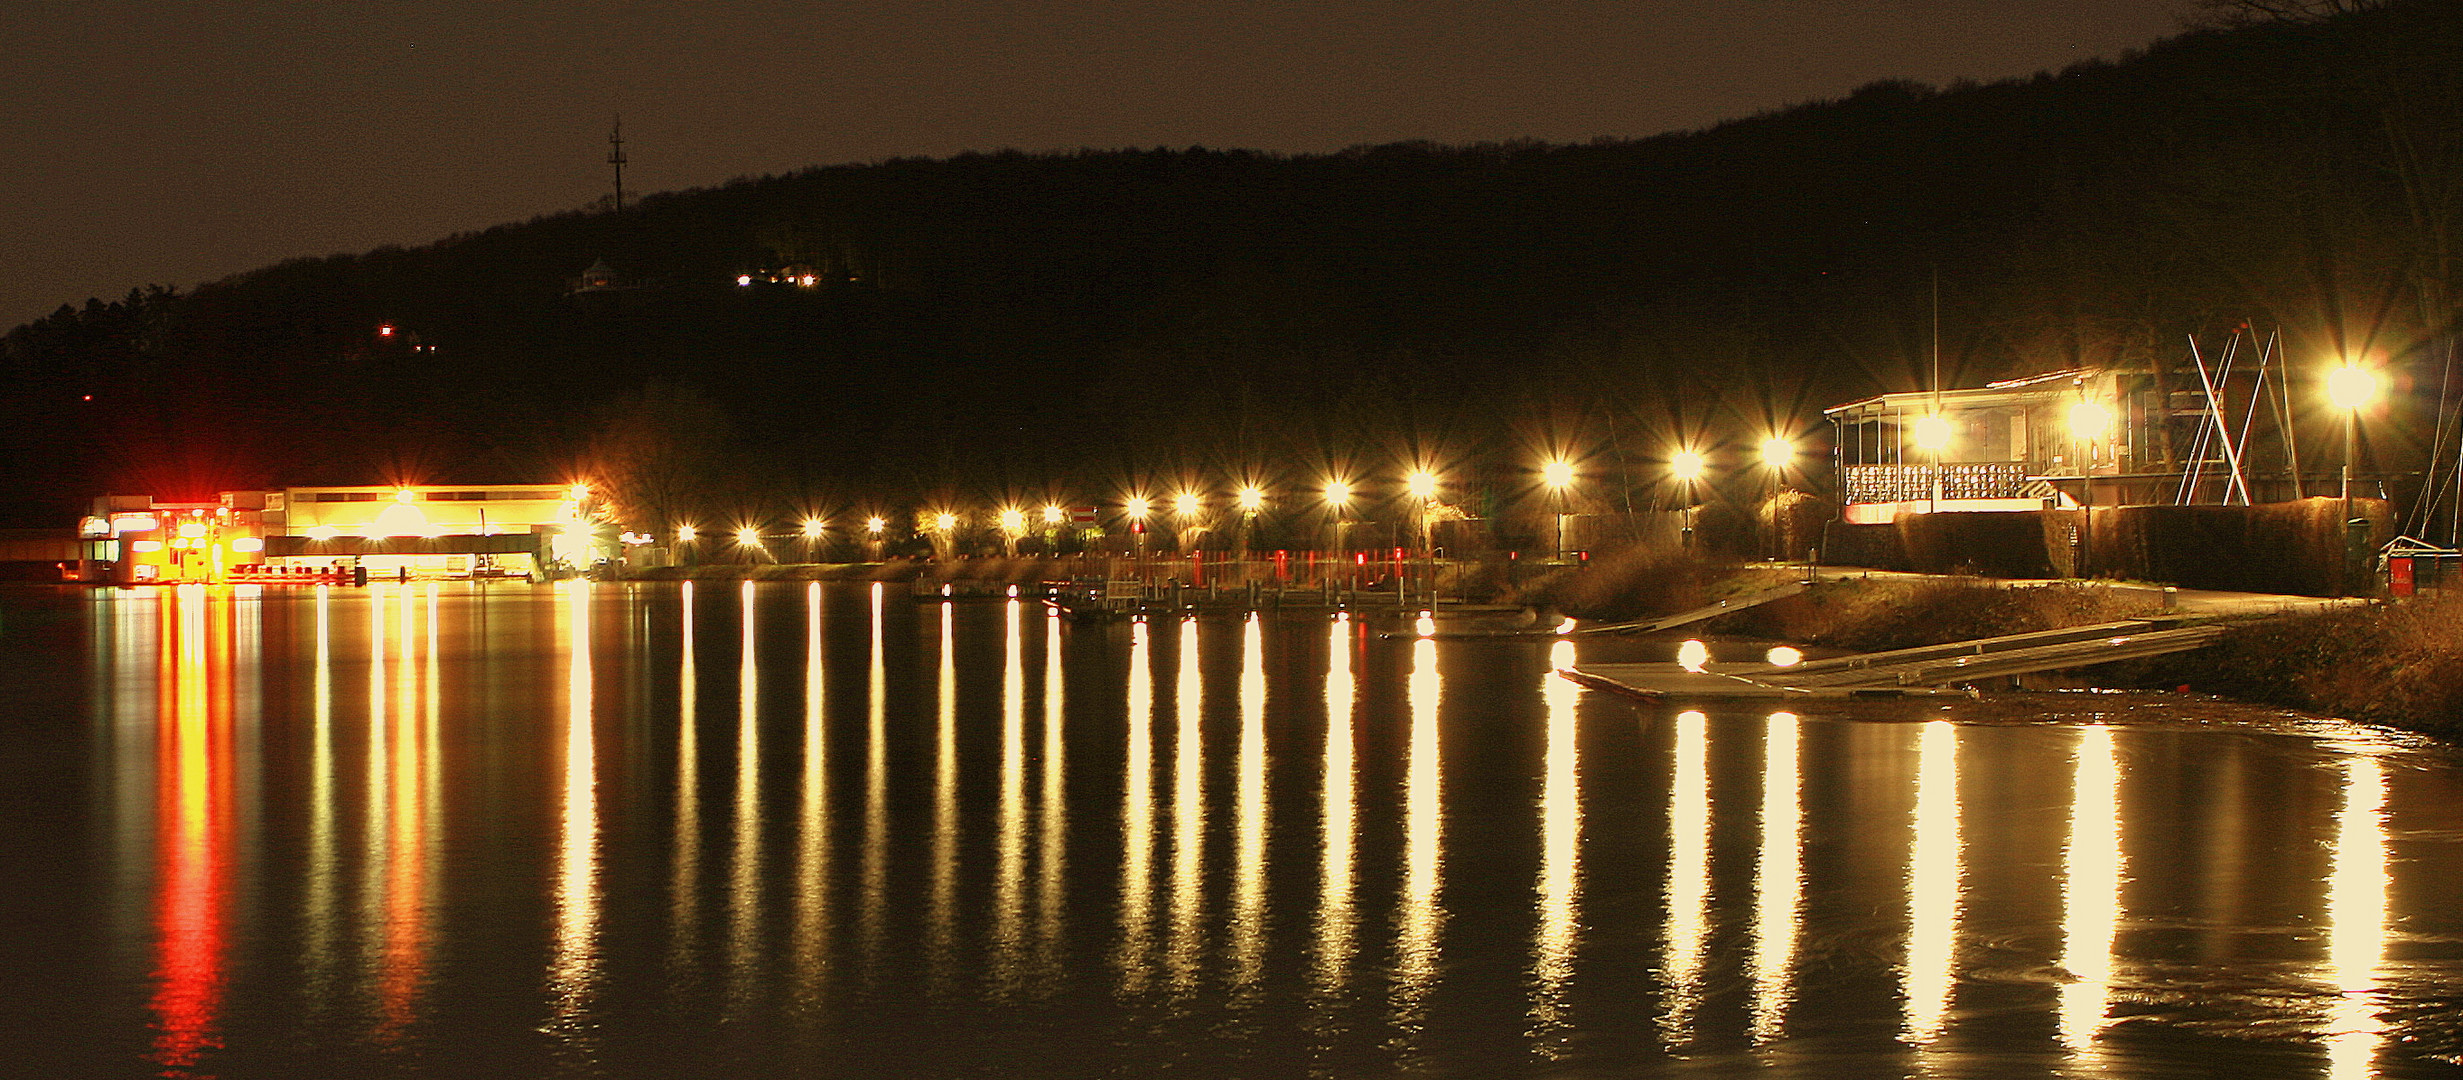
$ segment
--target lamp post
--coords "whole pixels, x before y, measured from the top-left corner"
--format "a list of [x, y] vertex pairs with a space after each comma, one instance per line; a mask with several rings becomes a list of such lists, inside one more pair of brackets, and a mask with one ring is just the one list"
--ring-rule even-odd
[[870, 551], [871, 561], [878, 562], [883, 561], [886, 524], [886, 518], [879, 516], [869, 516], [865, 522], [866, 541]]
[[1944, 453], [1952, 441], [1951, 423], [1938, 413], [1918, 417], [1913, 426], [1913, 435], [1919, 449], [1926, 451], [1932, 460], [1929, 478], [1928, 513], [1937, 511], [1943, 493], [1942, 474]]
[[1198, 522], [1203, 509], [1202, 499], [1193, 492], [1183, 491], [1174, 496], [1172, 505], [1175, 520], [1176, 544], [1184, 555], [1196, 548], [1197, 535], [1203, 528]]
[[2079, 550], [2074, 568], [2076, 577], [2091, 577], [2093, 546], [2093, 474], [2098, 446], [2108, 435], [2112, 421], [2112, 412], [2100, 403], [2082, 398], [2070, 407], [2068, 419], [2072, 440], [2080, 449], [2078, 464], [2082, 482], [2083, 523], [2081, 529]]
[[1670, 456], [1671, 476], [1682, 484], [1687, 504], [1684, 508], [1685, 522], [1682, 531], [1683, 547], [1690, 552], [1694, 548], [1698, 521], [1697, 484], [1705, 472], [1706, 462], [1702, 453], [1688, 449], [1681, 449]]
[[818, 549], [825, 533], [826, 523], [822, 518], [810, 517], [803, 521], [801, 531], [806, 553], [807, 562], [818, 562]]
[[1147, 541], [1147, 519], [1153, 509], [1149, 501], [1143, 494], [1131, 496], [1123, 506], [1129, 519], [1133, 545], [1133, 556], [1139, 564], [1142, 578]]
[[2344, 449], [2340, 484], [2344, 518], [2347, 522], [2351, 515], [2351, 473], [2356, 451], [2356, 420], [2358, 410], [2375, 399], [2377, 388], [2376, 376], [2368, 370], [2348, 363], [2329, 373], [2326, 386], [2331, 403], [2344, 412]]
[[1552, 494], [1552, 537], [1553, 559], [1562, 560], [1564, 553], [1562, 533], [1566, 493], [1574, 483], [1574, 471], [1571, 463], [1562, 459], [1553, 459], [1543, 464], [1541, 478]]
[[1042, 519], [1044, 526], [1044, 556], [1049, 557], [1057, 554], [1057, 536], [1065, 517], [1064, 509], [1056, 504], [1048, 504], [1042, 508]]
[[1346, 480], [1338, 478], [1329, 480], [1324, 489], [1324, 495], [1332, 521], [1334, 559], [1338, 565], [1344, 560], [1347, 549], [1345, 530], [1347, 526], [1346, 513], [1352, 492], [1351, 484]]
[[[2345, 549], [2343, 575], [2348, 581], [2366, 551], [2365, 525], [2356, 530], [2353, 515], [2352, 470], [2356, 454], [2357, 412], [2374, 400], [2378, 391], [2378, 381], [2374, 372], [2348, 361], [2328, 374], [2326, 387], [2332, 405], [2344, 411], [2344, 446], [2340, 482], [2341, 515]], [[2340, 591], [2349, 594], [2348, 587]]]
[[1780, 514], [1780, 500], [1786, 471], [1794, 462], [1796, 447], [1793, 441], [1781, 435], [1774, 434], [1764, 440], [1760, 449], [1762, 462], [1770, 472], [1770, 551], [1775, 558], [1785, 559], [1788, 555]]
[[1407, 489], [1414, 500], [1415, 520], [1415, 531], [1419, 539], [1421, 548], [1425, 551], [1432, 546], [1430, 515], [1438, 489], [1438, 478], [1431, 472], [1425, 469], [1417, 469], [1406, 478]]
[[959, 523], [956, 514], [943, 511], [934, 514], [931, 520], [932, 529], [936, 537], [935, 546], [936, 559], [950, 560], [954, 554], [954, 532]]
[[[1241, 513], [1238, 544], [1241, 558], [1244, 564], [1249, 557], [1253, 530], [1255, 521], [1265, 502], [1264, 492], [1257, 486], [1251, 485], [1241, 488], [1237, 495], [1237, 506]], [[1247, 573], [1245, 565], [1242, 572]]]
[[1023, 511], [1012, 507], [1002, 509], [999, 514], [999, 524], [1003, 536], [1006, 555], [1011, 558], [1016, 558], [1018, 541], [1026, 531], [1026, 520]]

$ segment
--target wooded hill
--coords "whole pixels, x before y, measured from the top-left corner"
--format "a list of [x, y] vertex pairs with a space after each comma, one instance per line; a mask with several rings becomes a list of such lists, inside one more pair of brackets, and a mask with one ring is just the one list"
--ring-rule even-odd
[[[2186, 337], [2280, 328], [2296, 365], [2364, 351], [2404, 373], [2402, 405], [2369, 425], [2374, 466], [2423, 470], [2447, 362], [2463, 169], [2463, 4], [2411, 2], [2320, 20], [2195, 31], [2124, 58], [1990, 85], [1873, 84], [1850, 95], [1686, 133], [1573, 146], [1393, 144], [1307, 157], [1202, 148], [968, 155], [825, 167], [492, 228], [427, 246], [288, 262], [180, 293], [149, 288], [17, 328], [0, 341], [6, 518], [56, 525], [105, 488], [179, 495], [254, 484], [597, 476], [626, 483], [643, 520], [939, 499], [1093, 498], [1134, 483], [1312, 481], [1328, 468], [1392, 478], [1413, 458], [1443, 464], [1474, 512], [1497, 510], [1548, 448], [1585, 457], [1584, 498], [1616, 505], [1657, 499], [1664, 457], [1679, 441], [1742, 452], [1772, 428], [1819, 436], [1822, 405], [1928, 384], [1937, 277], [1943, 375], [1952, 385], [2085, 363], [2186, 361]], [[619, 287], [573, 293], [574, 278], [604, 259]], [[815, 285], [736, 284], [792, 267]], [[2333, 457], [2339, 430], [2320, 421], [2317, 454]]]

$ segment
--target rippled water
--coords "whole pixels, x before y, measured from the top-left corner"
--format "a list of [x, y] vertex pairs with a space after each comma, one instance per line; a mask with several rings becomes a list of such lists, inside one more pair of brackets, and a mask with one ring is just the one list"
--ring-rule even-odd
[[[1577, 646], [1385, 640], [1352, 623], [1211, 621], [1072, 627], [1027, 604], [917, 604], [895, 586], [574, 585], [296, 590], [23, 590], [0, 595], [5, 871], [8, 1072], [37, 1076], [847, 1076], [2456, 1075], [2463, 1041], [2463, 758], [2336, 723], [2214, 723], [2192, 711], [2133, 723], [1983, 721], [1925, 704], [1897, 716], [1641, 709], [1549, 676]], [[1665, 658], [1667, 643], [1582, 643], [1583, 659]]]

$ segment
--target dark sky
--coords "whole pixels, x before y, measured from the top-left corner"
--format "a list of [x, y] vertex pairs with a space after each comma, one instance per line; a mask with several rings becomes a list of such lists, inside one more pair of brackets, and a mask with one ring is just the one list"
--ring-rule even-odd
[[1078, 0], [1030, 4], [1003, 0], [674, 0], [664, 3], [545, 0], [93, 0], [75, 4], [22, 0], [0, 19], [0, 329], [92, 295], [115, 297], [144, 282], [187, 286], [291, 257], [425, 243], [456, 232], [583, 206], [607, 192], [606, 137], [612, 114], [624, 115], [631, 191], [679, 189], [813, 165], [979, 149], [1206, 145], [1308, 152], [1407, 139], [1576, 141], [1693, 128], [1898, 77], [1934, 83], [2022, 75], [2139, 46], [2179, 29], [2180, 0]]

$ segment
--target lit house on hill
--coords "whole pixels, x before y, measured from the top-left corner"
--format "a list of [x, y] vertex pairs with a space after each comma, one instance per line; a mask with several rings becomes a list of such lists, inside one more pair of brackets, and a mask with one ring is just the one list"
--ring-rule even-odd
[[1824, 410], [1833, 427], [1843, 515], [1850, 523], [1887, 523], [1903, 513], [2028, 510], [2119, 504], [2276, 501], [2319, 492], [2301, 490], [2281, 402], [2253, 373], [2235, 373], [2209, 390], [2195, 375], [2184, 389], [2177, 375], [2165, 386], [2146, 368], [2081, 368], [1991, 383], [1982, 387], [1886, 394]]

